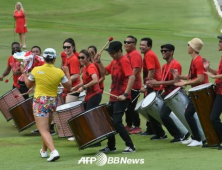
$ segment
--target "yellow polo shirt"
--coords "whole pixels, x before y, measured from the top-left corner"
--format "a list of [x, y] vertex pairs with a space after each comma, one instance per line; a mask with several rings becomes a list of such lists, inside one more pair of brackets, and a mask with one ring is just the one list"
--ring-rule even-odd
[[[64, 73], [61, 69], [54, 67], [54, 65], [52, 64], [46, 64], [46, 63], [42, 66], [36, 67], [32, 70], [30, 75], [29, 76], [29, 80], [31, 81], [35, 81], [36, 86], [35, 88], [34, 97], [36, 98], [40, 96], [50, 96], [54, 97], [57, 96], [57, 89], [60, 82], [64, 83], [67, 82], [67, 78], [66, 77]], [[66, 80], [64, 80], [64, 76], [66, 79]]]

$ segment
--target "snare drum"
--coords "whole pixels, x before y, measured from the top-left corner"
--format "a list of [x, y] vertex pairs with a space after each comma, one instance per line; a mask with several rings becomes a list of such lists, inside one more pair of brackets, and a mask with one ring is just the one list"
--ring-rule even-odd
[[[177, 87], [179, 88], [174, 89], [171, 93], [167, 95], [164, 99], [165, 104], [173, 111], [178, 118], [188, 130], [190, 133], [191, 135], [192, 133], [192, 132], [190, 128], [188, 123], [187, 122], [185, 117], [185, 113], [187, 106], [189, 102], [189, 100], [188, 96], [187, 96], [185, 91], [181, 87]], [[199, 118], [198, 117], [196, 112], [194, 115], [194, 118], [196, 121], [199, 133], [202, 141], [205, 141], [206, 139], [205, 134], [204, 136], [203, 130], [200, 124]]]
[[106, 139], [110, 136], [116, 134], [115, 128], [114, 128], [111, 117], [109, 111], [106, 106], [107, 105], [101, 105], [97, 107], [80, 114], [72, 118], [68, 121], [68, 123], [73, 133], [79, 149], [80, 150], [84, 149], [98, 142], [102, 141]]
[[220, 144], [221, 141], [212, 124], [210, 120], [210, 116], [213, 105], [215, 98], [215, 92], [214, 87], [212, 83], [206, 83], [208, 84], [203, 84], [192, 88], [188, 91], [190, 95], [194, 106], [196, 110], [201, 124], [207, 140], [208, 145], [211, 146]]
[[9, 109], [9, 111], [13, 120], [14, 120], [16, 127], [17, 127], [19, 132], [23, 131], [28, 128], [35, 124], [35, 121], [33, 113], [33, 108], [32, 106], [33, 102], [32, 97], [31, 97], [26, 100]]
[[[161, 119], [160, 113], [164, 103], [163, 99], [155, 92], [151, 92], [150, 94], [146, 96], [146, 97], [143, 101], [141, 107], [143, 109], [154, 118], [162, 124], [163, 124], [162, 120]], [[169, 116], [174, 122], [175, 124], [178, 128], [182, 134], [187, 134], [188, 132], [188, 130], [186, 128], [172, 111]]]
[[18, 96], [20, 97], [15, 98], [16, 95], [17, 97], [20, 93], [18, 89], [16, 88], [15, 88], [11, 90], [2, 96], [0, 98], [0, 110], [7, 121], [10, 121], [12, 118], [9, 112], [9, 109], [21, 102], [25, 100], [23, 96]]
[[79, 96], [78, 100], [80, 101], [84, 101], [85, 99], [86, 93], [87, 92], [83, 91], [79, 94]]
[[61, 105], [57, 107], [56, 112], [54, 115], [54, 119], [53, 119], [56, 125], [59, 138], [60, 137], [69, 137], [73, 136], [72, 132], [69, 127], [67, 121], [72, 118], [72, 117], [77, 115], [85, 111], [84, 106], [82, 101], [75, 101], [77, 102], [72, 102]]

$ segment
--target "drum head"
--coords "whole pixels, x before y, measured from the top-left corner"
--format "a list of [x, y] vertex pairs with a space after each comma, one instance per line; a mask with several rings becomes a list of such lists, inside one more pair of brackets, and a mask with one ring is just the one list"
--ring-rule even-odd
[[153, 102], [156, 97], [156, 92], [151, 92], [150, 94], [146, 96], [142, 103], [141, 107], [144, 108], [148, 106]]
[[144, 99], [142, 99], [142, 100], [138, 102], [135, 108], [135, 110], [138, 110], [141, 106], [142, 103]]
[[164, 100], [168, 100], [167, 99], [172, 97], [182, 88], [180, 87], [179, 87], [175, 89], [164, 98]]
[[81, 104], [82, 103], [84, 102], [81, 101], [74, 101], [76, 102], [72, 102], [68, 103], [58, 106], [56, 110], [57, 112], [69, 109], [70, 108], [76, 107], [77, 106]]
[[207, 84], [203, 84], [192, 88], [187, 91], [190, 92], [201, 90], [209, 87], [213, 85], [212, 83], [205, 83]]
[[85, 90], [84, 92], [83, 90], [79, 95], [79, 97], [84, 97], [86, 94]]

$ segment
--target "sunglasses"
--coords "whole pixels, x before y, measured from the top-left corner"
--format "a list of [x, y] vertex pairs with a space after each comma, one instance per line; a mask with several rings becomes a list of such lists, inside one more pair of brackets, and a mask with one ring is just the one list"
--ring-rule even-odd
[[63, 49], [67, 49], [65, 48], [69, 49], [72, 47], [70, 46], [63, 46]]
[[160, 50], [161, 53], [166, 53], [171, 50]]
[[136, 42], [128, 41], [124, 41], [124, 44], [129, 44], [134, 43]]
[[79, 61], [80, 59], [83, 60], [86, 58], [83, 56], [78, 56]]

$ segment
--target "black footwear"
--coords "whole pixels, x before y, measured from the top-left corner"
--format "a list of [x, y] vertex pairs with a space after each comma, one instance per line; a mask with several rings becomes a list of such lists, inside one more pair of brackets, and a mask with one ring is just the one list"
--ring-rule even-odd
[[36, 129], [30, 132], [33, 134], [39, 134], [39, 130], [38, 129]]
[[207, 144], [203, 144], [202, 147], [203, 148], [218, 148], [218, 151], [220, 146], [219, 144], [213, 145], [211, 145], [211, 146]]
[[101, 152], [105, 153], [110, 152], [116, 152], [116, 147], [112, 148], [109, 148], [107, 145], [106, 147], [98, 151]]
[[218, 147], [218, 150], [222, 150], [222, 146], [220, 144]]
[[165, 133], [165, 135], [161, 137], [154, 135], [154, 136], [149, 139], [151, 140], [156, 140], [167, 139], [167, 135]]
[[171, 143], [175, 143], [180, 142], [184, 140], [185, 136], [181, 138], [174, 138], [174, 139], [169, 142]]
[[189, 138], [190, 134], [189, 131], [185, 136], [184, 140], [187, 140]]
[[155, 135], [153, 134], [155, 133], [151, 133], [147, 131], [144, 132], [140, 134], [143, 136]]
[[126, 146], [126, 147], [122, 153], [131, 153], [136, 152], [136, 149], [134, 147], [132, 148], [128, 146]]
[[88, 147], [97, 147], [101, 146], [101, 143], [99, 142], [94, 144], [93, 144]]
[[50, 130], [50, 133], [52, 136], [56, 134], [54, 130]]

